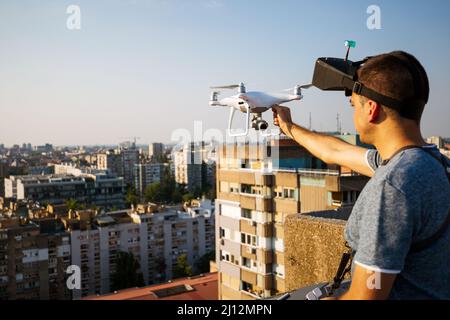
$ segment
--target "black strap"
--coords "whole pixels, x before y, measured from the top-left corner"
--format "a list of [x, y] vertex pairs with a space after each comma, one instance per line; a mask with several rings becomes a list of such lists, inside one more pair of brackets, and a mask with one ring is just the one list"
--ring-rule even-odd
[[349, 246], [347, 242], [345, 243], [347, 250], [342, 256], [338, 269], [331, 285], [330, 292], [329, 290], [328, 294], [330, 297], [340, 286], [345, 277], [351, 270], [353, 258], [355, 254], [355, 251]]
[[406, 118], [415, 120], [417, 117], [415, 110], [423, 108], [425, 104], [425, 101], [415, 98], [406, 99], [402, 100], [398, 100], [384, 95], [377, 92], [367, 87], [360, 82], [354, 80], [347, 77], [342, 78], [342, 85], [350, 90], [355, 93], [363, 96], [367, 98], [375, 101], [389, 108], [396, 110], [401, 116]]

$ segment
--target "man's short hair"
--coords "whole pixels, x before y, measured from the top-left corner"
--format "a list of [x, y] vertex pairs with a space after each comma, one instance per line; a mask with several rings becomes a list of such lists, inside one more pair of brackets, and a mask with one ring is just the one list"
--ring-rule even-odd
[[418, 60], [411, 54], [401, 51], [395, 51], [390, 53], [378, 55], [371, 58], [358, 70], [358, 80], [367, 87], [381, 94], [401, 101], [410, 100], [419, 100], [424, 103], [415, 103], [407, 106], [408, 110], [395, 110], [400, 116], [420, 122], [424, 107], [429, 98], [429, 84], [428, 77], [425, 70]]

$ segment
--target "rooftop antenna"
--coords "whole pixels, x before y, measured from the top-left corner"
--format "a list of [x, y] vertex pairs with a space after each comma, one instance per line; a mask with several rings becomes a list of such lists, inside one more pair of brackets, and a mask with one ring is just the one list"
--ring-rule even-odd
[[345, 47], [347, 47], [346, 58], [345, 56], [345, 61], [348, 61], [348, 59], [351, 48], [355, 48], [356, 46], [356, 41], [350, 40], [346, 40], [345, 43]]
[[309, 112], [309, 130], [313, 129], [312, 128], [312, 123], [311, 112]]
[[337, 130], [339, 133], [340, 135], [342, 132], [340, 120], [340, 116], [338, 112], [337, 114], [337, 118], [336, 116], [337, 124]]

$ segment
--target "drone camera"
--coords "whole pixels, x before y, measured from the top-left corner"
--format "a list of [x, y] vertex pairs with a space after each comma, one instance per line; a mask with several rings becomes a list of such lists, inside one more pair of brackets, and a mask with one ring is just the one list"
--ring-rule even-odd
[[262, 119], [261, 114], [258, 114], [254, 116], [252, 120], [252, 126], [255, 130], [259, 130], [262, 131], [267, 130], [269, 126], [267, 122], [266, 121]]
[[268, 123], [266, 121], [262, 120], [263, 121], [259, 121], [257, 124], [258, 129], [261, 130], [266, 130], [268, 127]]

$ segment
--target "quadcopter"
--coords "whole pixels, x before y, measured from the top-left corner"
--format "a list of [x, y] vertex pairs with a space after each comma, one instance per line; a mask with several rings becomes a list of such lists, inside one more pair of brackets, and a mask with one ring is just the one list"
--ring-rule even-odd
[[[252, 114], [251, 127], [256, 130], [261, 132], [262, 136], [273, 136], [275, 135], [265, 133], [268, 128], [268, 123], [262, 119], [262, 113], [279, 104], [302, 99], [302, 89], [307, 89], [314, 86], [322, 90], [345, 90], [346, 93], [356, 90], [363, 90], [360, 83], [355, 83], [355, 73], [357, 68], [368, 59], [354, 63], [348, 59], [351, 48], [356, 48], [356, 42], [352, 40], [345, 40], [345, 46], [347, 49], [345, 59], [331, 58], [319, 58], [316, 62], [312, 83], [307, 85], [298, 85], [293, 88], [285, 90], [279, 93], [270, 93], [255, 91], [247, 92], [244, 83], [214, 87], [210, 88], [214, 90], [211, 94], [209, 106], [219, 106], [230, 107], [228, 130], [229, 135], [233, 137], [248, 135], [250, 127], [250, 114]], [[246, 128], [244, 132], [240, 133], [232, 133], [232, 126], [233, 118], [236, 110], [240, 111], [246, 114]], [[238, 94], [218, 100], [221, 89], [238, 89]], [[364, 89], [367, 96], [367, 88]]]
[[[230, 111], [228, 125], [228, 134], [232, 137], [244, 136], [248, 135], [250, 127], [250, 115], [252, 115], [251, 124], [251, 128], [261, 132], [262, 136], [273, 136], [273, 134], [267, 134], [266, 132], [269, 126], [266, 120], [262, 120], [262, 114], [274, 106], [279, 104], [302, 99], [301, 90], [309, 88], [313, 85], [298, 85], [293, 88], [277, 93], [269, 93], [257, 91], [253, 91], [247, 92], [244, 84], [242, 82], [238, 84], [212, 87], [210, 88], [214, 90], [211, 94], [209, 105], [212, 106], [220, 106], [229, 107]], [[237, 133], [233, 133], [232, 126], [234, 115], [237, 110], [246, 114], [246, 127], [244, 132]], [[238, 94], [224, 98], [219, 100], [220, 90], [226, 89], [238, 89]]]

